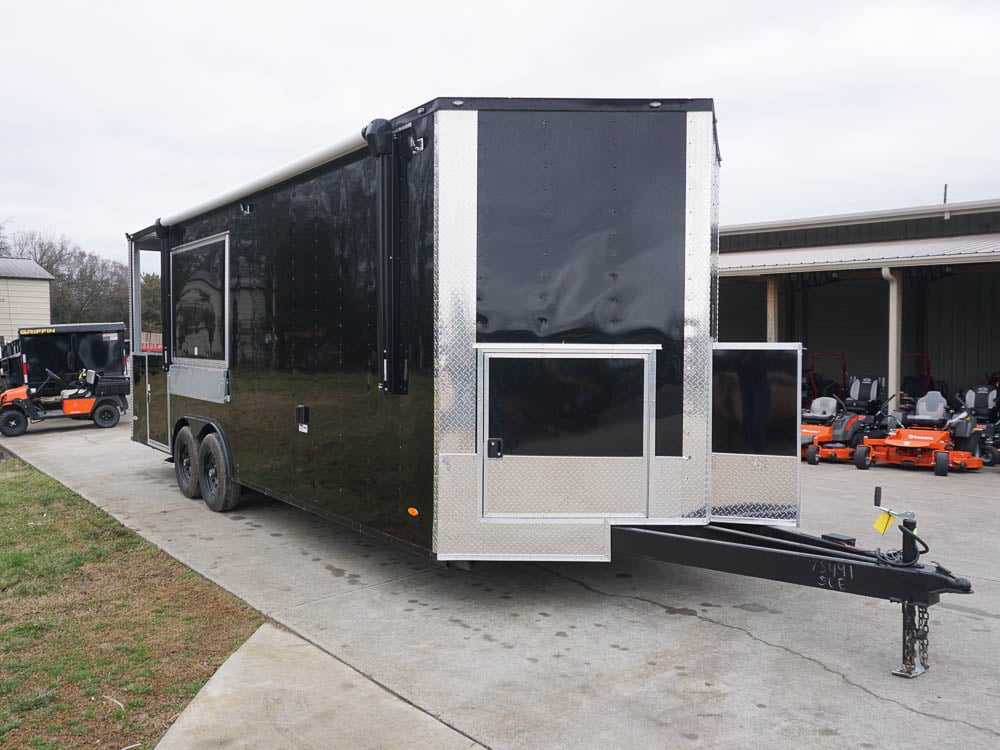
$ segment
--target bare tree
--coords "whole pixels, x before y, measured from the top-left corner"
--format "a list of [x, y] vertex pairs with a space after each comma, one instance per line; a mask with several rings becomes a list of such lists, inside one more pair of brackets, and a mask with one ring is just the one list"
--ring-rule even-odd
[[1, 238], [5, 243], [6, 254], [16, 257], [31, 258], [55, 277], [51, 287], [51, 315], [53, 323], [126, 321], [128, 313], [128, 274], [126, 265], [84, 250], [65, 236], [56, 237], [25, 230]]
[[11, 234], [7, 240], [9, 254], [14, 257], [25, 258], [30, 258], [58, 278], [62, 274], [67, 271], [67, 264], [74, 252], [83, 252], [81, 248], [65, 236], [55, 237], [51, 235], [46, 235], [33, 231], [22, 231]]

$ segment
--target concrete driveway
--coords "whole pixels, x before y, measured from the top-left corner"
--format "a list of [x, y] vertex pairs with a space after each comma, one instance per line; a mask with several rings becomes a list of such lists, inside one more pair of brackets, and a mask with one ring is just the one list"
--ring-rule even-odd
[[32, 426], [26, 435], [0, 443], [67, 485], [188, 565], [402, 699], [469, 739], [491, 748], [668, 748], [741, 747], [983, 748], [1000, 746], [1000, 685], [996, 673], [1000, 623], [1000, 468], [947, 477], [880, 466], [864, 473], [849, 465], [802, 466], [802, 526], [807, 532], [850, 532], [865, 546], [899, 547], [898, 531], [881, 538], [873, 529], [872, 488], [883, 485], [885, 506], [917, 511], [920, 531], [936, 560], [973, 581], [973, 596], [946, 595], [931, 611], [929, 673], [914, 681], [889, 674], [899, 661], [901, 620], [897, 604], [649, 561], [617, 561], [611, 564], [480, 564], [471, 572], [449, 569], [252, 493], [232, 514], [217, 514], [179, 494], [164, 455], [130, 442], [127, 423], [111, 430], [52, 423]]

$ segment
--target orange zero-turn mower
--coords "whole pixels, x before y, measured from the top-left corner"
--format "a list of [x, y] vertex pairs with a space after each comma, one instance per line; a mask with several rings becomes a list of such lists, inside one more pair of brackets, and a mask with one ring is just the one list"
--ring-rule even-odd
[[975, 422], [967, 410], [952, 415], [947, 407], [947, 401], [939, 391], [931, 391], [916, 401], [913, 413], [901, 415], [901, 421], [882, 438], [866, 437], [854, 452], [854, 464], [859, 469], [867, 469], [874, 464], [882, 463], [911, 467], [932, 467], [936, 476], [946, 476], [950, 469], [963, 470], [975, 470], [983, 467], [979, 438], [973, 434]]
[[14, 437], [25, 433], [29, 421], [34, 422], [57, 418], [69, 418], [81, 420], [92, 420], [98, 427], [109, 428], [117, 425], [123, 412], [127, 410], [127, 401], [124, 394], [129, 393], [129, 382], [126, 376], [102, 376], [92, 370], [86, 370], [68, 383], [46, 367], [46, 379], [37, 387], [22, 385], [5, 390], [0, 396], [0, 433], [7, 437]]
[[856, 447], [862, 443], [865, 436], [872, 433], [877, 424], [876, 416], [880, 410], [880, 393], [883, 387], [880, 379], [868, 377], [856, 377], [852, 381], [845, 401], [833, 396], [821, 397], [814, 400], [809, 409], [803, 412], [800, 431], [801, 455], [810, 465], [816, 465], [821, 460], [848, 461], [853, 458]]

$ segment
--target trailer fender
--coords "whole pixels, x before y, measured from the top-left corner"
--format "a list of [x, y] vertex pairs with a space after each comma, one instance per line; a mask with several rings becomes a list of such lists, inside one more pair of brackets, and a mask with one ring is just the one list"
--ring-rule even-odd
[[230, 465], [235, 475], [237, 467], [233, 456], [230, 442], [221, 424], [213, 419], [189, 415], [184, 415], [175, 423], [172, 436], [171, 445], [180, 429], [186, 426], [190, 428], [191, 432], [197, 439], [199, 443], [208, 433], [216, 433], [220, 439]]

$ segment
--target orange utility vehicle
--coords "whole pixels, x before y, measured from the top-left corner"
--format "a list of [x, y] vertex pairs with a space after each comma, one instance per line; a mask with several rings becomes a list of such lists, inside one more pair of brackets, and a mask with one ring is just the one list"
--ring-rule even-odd
[[801, 455], [810, 465], [817, 465], [820, 460], [847, 461], [853, 457], [857, 446], [861, 444], [866, 435], [874, 434], [878, 421], [877, 416], [881, 407], [880, 400], [884, 385], [879, 378], [857, 377], [852, 380], [846, 399], [842, 400], [834, 396], [827, 396], [814, 399], [809, 409], [803, 412], [800, 431]]
[[866, 437], [863, 444], [858, 446], [854, 454], [854, 464], [859, 469], [868, 469], [871, 465], [881, 463], [911, 467], [932, 467], [936, 476], [946, 476], [950, 469], [963, 470], [974, 470], [982, 468], [983, 460], [980, 454], [980, 440], [974, 433], [975, 421], [966, 409], [954, 414], [948, 409], [946, 398], [938, 391], [931, 391], [916, 401], [914, 411], [890, 417], [890, 428], [886, 436], [881, 438]]
[[57, 418], [92, 420], [97, 426], [107, 428], [115, 426], [129, 406], [126, 397], [130, 391], [130, 382], [125, 370], [124, 323], [92, 323], [53, 325], [20, 328], [16, 340], [2, 345], [0, 404], [0, 432], [8, 438], [25, 433], [28, 423]]

